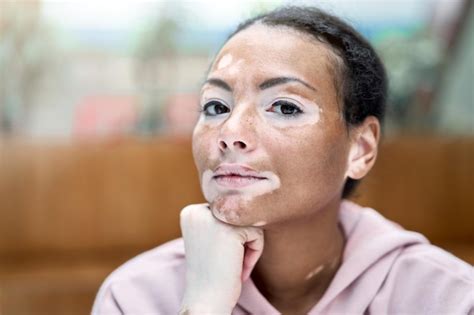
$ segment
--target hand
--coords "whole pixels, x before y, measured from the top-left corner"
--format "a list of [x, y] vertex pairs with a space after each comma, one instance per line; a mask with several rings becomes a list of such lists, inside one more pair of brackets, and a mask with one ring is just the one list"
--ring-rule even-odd
[[241, 293], [242, 282], [248, 278], [263, 250], [263, 230], [253, 227], [236, 227], [220, 221], [213, 216], [207, 204], [197, 204], [185, 207], [181, 212], [180, 218], [181, 228], [185, 246], [186, 266], [186, 284], [181, 313], [190, 314], [196, 313], [201, 314], [230, 314], [235, 306]]

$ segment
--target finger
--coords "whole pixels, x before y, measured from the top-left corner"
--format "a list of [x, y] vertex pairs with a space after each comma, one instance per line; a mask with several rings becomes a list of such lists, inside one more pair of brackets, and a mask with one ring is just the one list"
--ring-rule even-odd
[[203, 212], [203, 211], [207, 212], [209, 210], [209, 206], [207, 203], [195, 204], [188, 205], [181, 210], [180, 213], [180, 228], [183, 236], [184, 238], [187, 231], [195, 222], [195, 221], [200, 219], [204, 213]]
[[245, 243], [245, 250], [244, 254], [243, 267], [241, 277], [241, 281], [245, 281], [249, 278], [252, 271], [254, 267], [261, 255], [263, 251], [264, 243], [263, 230], [253, 232], [249, 235], [254, 239]]
[[241, 278], [242, 282], [246, 281], [250, 276], [251, 273], [262, 253], [262, 250], [255, 250], [248, 248], [245, 249]]

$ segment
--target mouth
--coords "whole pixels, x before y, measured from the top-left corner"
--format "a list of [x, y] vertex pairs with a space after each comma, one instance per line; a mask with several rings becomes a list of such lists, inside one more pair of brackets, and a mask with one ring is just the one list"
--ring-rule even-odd
[[260, 177], [246, 176], [242, 176], [233, 174], [231, 175], [223, 175], [215, 176], [213, 177], [217, 184], [221, 185], [222, 186], [230, 188], [239, 188], [251, 185], [266, 179], [267, 178]]
[[213, 179], [218, 185], [229, 188], [240, 188], [248, 186], [268, 179], [260, 174], [258, 172], [247, 166], [234, 164], [221, 164], [214, 173]]

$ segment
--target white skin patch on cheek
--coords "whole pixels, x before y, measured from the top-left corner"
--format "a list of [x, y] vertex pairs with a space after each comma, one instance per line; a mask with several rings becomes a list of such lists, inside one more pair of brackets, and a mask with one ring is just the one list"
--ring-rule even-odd
[[204, 171], [202, 176], [201, 185], [203, 192], [204, 196], [208, 203], [210, 203], [214, 202], [214, 201], [218, 195], [218, 190], [217, 192], [215, 181], [213, 181], [213, 174], [212, 170], [208, 169], [208, 170]]
[[305, 278], [305, 280], [308, 280], [313, 277], [320, 273], [324, 268], [324, 265], [321, 265], [319, 266], [309, 273]]
[[225, 54], [220, 60], [217, 66], [217, 70], [220, 70], [230, 65], [233, 59], [233, 58], [231, 54]]

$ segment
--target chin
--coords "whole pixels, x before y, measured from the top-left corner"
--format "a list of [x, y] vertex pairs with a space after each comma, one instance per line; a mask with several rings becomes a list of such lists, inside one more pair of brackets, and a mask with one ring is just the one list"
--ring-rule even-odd
[[255, 209], [259, 209], [255, 207], [253, 202], [248, 200], [242, 196], [238, 194], [230, 194], [232, 195], [219, 196], [212, 202], [210, 202], [210, 208], [214, 216], [221, 221], [232, 225], [241, 226], [249, 226], [257, 220], [252, 218], [256, 216]]

